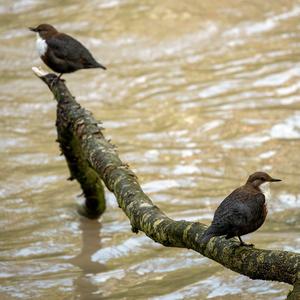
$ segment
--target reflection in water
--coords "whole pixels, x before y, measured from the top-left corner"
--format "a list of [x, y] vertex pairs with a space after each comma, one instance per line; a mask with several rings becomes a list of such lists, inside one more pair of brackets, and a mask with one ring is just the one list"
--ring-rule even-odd
[[80, 253], [75, 257], [69, 260], [73, 265], [81, 269], [81, 276], [78, 276], [74, 282], [75, 294], [78, 295], [79, 299], [99, 299], [98, 290], [97, 286], [89, 279], [95, 277], [99, 272], [100, 274], [106, 270], [106, 266], [92, 260], [92, 256], [101, 246], [100, 241], [100, 237], [101, 223], [96, 220], [89, 220], [82, 217], [80, 220], [80, 229], [82, 233], [82, 248]]
[[299, 251], [299, 194], [299, 122], [299, 27], [300, 5], [297, 0], [257, 1], [216, 0], [202, 1], [139, 1], [131, 0], [71, 1], [2, 0], [0, 4], [1, 103], [0, 118], [1, 151], [0, 196], [0, 298], [31, 299], [93, 299], [206, 299], [284, 299], [289, 289], [287, 285], [274, 282], [253, 281], [230, 271], [189, 250], [163, 248], [142, 234], [132, 235], [128, 219], [118, 207], [112, 195], [107, 193], [108, 207], [100, 222], [82, 219], [76, 212], [75, 196], [79, 193], [78, 185], [64, 180], [69, 176], [66, 164], [55, 143], [55, 102], [46, 87], [31, 74], [31, 66], [42, 64], [35, 51], [35, 39], [26, 27], [48, 22], [79, 40], [100, 60], [108, 67], [108, 72], [83, 71], [66, 76], [68, 86], [79, 102], [92, 111], [96, 117], [104, 122], [106, 136], [118, 145], [121, 158], [135, 170], [142, 185], [157, 205], [172, 218], [210, 222], [214, 211], [224, 196], [244, 182], [249, 175], [260, 168], [284, 180], [272, 190], [274, 196], [268, 205], [269, 214], [264, 226], [250, 238], [258, 247]]

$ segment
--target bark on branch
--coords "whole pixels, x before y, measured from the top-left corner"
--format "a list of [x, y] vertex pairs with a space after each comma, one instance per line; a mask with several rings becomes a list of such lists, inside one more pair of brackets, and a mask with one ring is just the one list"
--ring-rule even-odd
[[[105, 139], [99, 126], [91, 114], [79, 105], [69, 91], [62, 80], [52, 81], [57, 77], [53, 74], [46, 74], [34, 67], [35, 74], [47, 84], [57, 101], [57, 123], [58, 139], [61, 148], [68, 162], [72, 177], [76, 178], [81, 184], [87, 199], [92, 199], [96, 201], [86, 201], [96, 205], [90, 205], [90, 213], [95, 207], [97, 216], [105, 207], [102, 187], [99, 178], [103, 181], [108, 189], [115, 194], [118, 203], [129, 219], [134, 232], [142, 231], [154, 241], [166, 246], [192, 249], [234, 271], [254, 279], [273, 280], [296, 285], [293, 292], [289, 297], [299, 294], [298, 285], [296, 281], [300, 279], [300, 254], [286, 251], [258, 249], [254, 248], [240, 247], [239, 242], [233, 239], [229, 240], [219, 237], [211, 239], [206, 247], [199, 242], [206, 226], [198, 222], [175, 221], [166, 216], [158, 207], [154, 205], [148, 196], [144, 193], [139, 184], [136, 175], [120, 159], [113, 145]], [[88, 181], [88, 189], [83, 183]]]

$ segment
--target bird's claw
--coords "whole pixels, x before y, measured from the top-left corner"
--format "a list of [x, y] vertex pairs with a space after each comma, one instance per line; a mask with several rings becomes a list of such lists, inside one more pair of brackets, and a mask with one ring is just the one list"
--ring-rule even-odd
[[255, 246], [253, 245], [255, 244], [248, 244], [243, 241], [239, 235], [238, 238], [240, 242], [240, 246], [251, 247]]
[[51, 82], [50, 85], [51, 89], [54, 85], [55, 84], [56, 84], [61, 80], [63, 82], [65, 82], [65, 79], [61, 78], [58, 76], [59, 77], [54, 77]]
[[254, 247], [254, 244], [240, 243], [240, 246], [249, 247]]

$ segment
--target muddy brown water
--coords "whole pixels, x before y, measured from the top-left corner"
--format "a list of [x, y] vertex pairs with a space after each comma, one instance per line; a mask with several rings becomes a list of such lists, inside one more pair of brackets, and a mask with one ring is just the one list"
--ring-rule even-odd
[[100, 62], [108, 67], [108, 71], [88, 70], [64, 76], [70, 89], [81, 104], [93, 112], [96, 118], [103, 120], [106, 136], [118, 145], [121, 158], [131, 166], [138, 176], [144, 190], [162, 210], [172, 218], [199, 221], [209, 224], [215, 208], [230, 191], [243, 183], [249, 174], [257, 170], [264, 170], [284, 181], [273, 185], [267, 220], [261, 230], [244, 238], [261, 248], [300, 251], [300, 202], [299, 170], [300, 126], [299, 96], [300, 86], [300, 1], [279, 0], [263, 1], [209, 0], [199, 1], [141, 0], [63, 1], [28, 0], [22, 1], [1, 0], [0, 5], [0, 68], [1, 72], [0, 165], [0, 299], [149, 299], [153, 300], [196, 299], [284, 299], [291, 286], [275, 282], [255, 281], [230, 271], [190, 250], [166, 248], [155, 243], [141, 233], [136, 235], [131, 232], [128, 220], [117, 205], [114, 196], [107, 193], [108, 209], [99, 221], [91, 221], [80, 217], [76, 211], [78, 203], [82, 202], [78, 185], [67, 181], [68, 170], [55, 142], [55, 101], [45, 85], [32, 74], [31, 66], [43, 65], [35, 52], [35, 37], [27, 28], [47, 21], [83, 42]]

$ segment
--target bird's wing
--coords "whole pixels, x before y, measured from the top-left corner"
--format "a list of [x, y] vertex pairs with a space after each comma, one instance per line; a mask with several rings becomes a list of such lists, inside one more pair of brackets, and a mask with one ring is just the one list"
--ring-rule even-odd
[[249, 223], [253, 217], [253, 211], [257, 212], [261, 211], [262, 207], [265, 202], [265, 196], [261, 193], [255, 194], [251, 194], [243, 191], [239, 189], [237, 189], [224, 199], [216, 211], [214, 217], [212, 224], [217, 230], [228, 231], [232, 228], [237, 228]]
[[85, 55], [82, 53], [89, 53], [89, 51], [78, 41], [70, 36], [66, 34], [59, 34], [47, 40], [47, 43], [50, 48], [53, 52], [54, 55], [58, 58], [66, 60], [76, 61], [80, 61], [82, 56]]
[[247, 216], [249, 221], [250, 222], [260, 217], [264, 209], [265, 201], [265, 197], [263, 193], [257, 193], [259, 194], [252, 195], [246, 203], [249, 209], [247, 210], [248, 212], [251, 211], [251, 214]]

